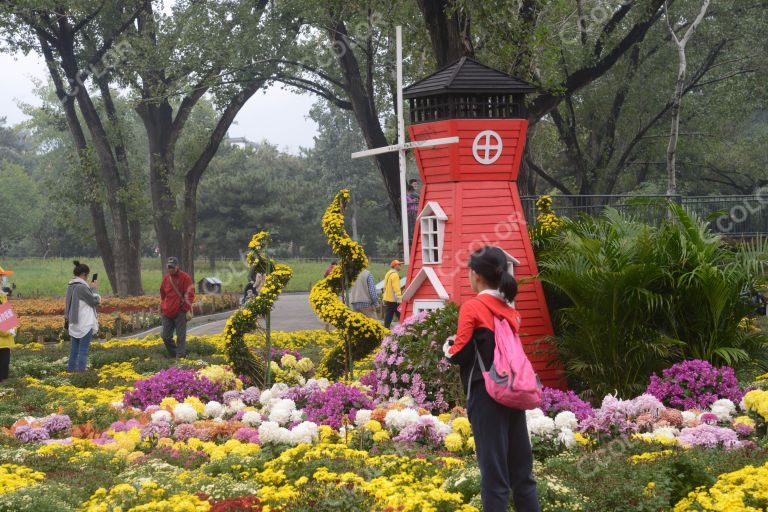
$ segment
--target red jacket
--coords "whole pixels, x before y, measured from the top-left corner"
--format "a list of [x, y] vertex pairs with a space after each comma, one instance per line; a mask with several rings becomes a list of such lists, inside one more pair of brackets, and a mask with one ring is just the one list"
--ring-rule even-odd
[[494, 296], [487, 294], [480, 294], [465, 302], [460, 308], [457, 333], [453, 343], [449, 350], [449, 362], [459, 365], [462, 383], [465, 391], [470, 383], [483, 380], [479, 365], [476, 359], [476, 348], [486, 368], [490, 368], [493, 361], [495, 348], [494, 317], [506, 319], [513, 331], [519, 332], [520, 322], [520, 316], [518, 312], [504, 301]]
[[[161, 312], [165, 317], [174, 318], [178, 315], [180, 311], [186, 312], [190, 310], [195, 298], [194, 286], [191, 277], [180, 269], [174, 277], [169, 274], [164, 276], [160, 289], [161, 303]], [[182, 304], [181, 298], [172, 285], [171, 280], [181, 294], [185, 299]]]

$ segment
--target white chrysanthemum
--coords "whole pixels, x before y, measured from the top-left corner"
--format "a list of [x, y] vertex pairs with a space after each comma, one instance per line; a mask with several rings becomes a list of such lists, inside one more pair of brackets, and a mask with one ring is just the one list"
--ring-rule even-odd
[[217, 418], [221, 416], [224, 412], [224, 406], [220, 403], [216, 401], [209, 401], [204, 408], [204, 413], [206, 417], [213, 418]]
[[271, 390], [273, 397], [277, 398], [279, 397], [284, 393], [288, 391], [289, 387], [287, 384], [283, 383], [276, 383], [272, 386]]
[[234, 414], [246, 408], [246, 404], [242, 400], [238, 399], [235, 399], [230, 401], [226, 407], [227, 413]]
[[529, 421], [536, 418], [544, 417], [545, 415], [543, 411], [539, 408], [538, 408], [530, 410], [526, 410], [526, 419]]
[[747, 409], [746, 404], [743, 397], [739, 403], [739, 409], [742, 411], [746, 411]]
[[683, 411], [682, 414], [684, 424], [690, 424], [696, 420], [697, 416], [694, 412], [690, 411]]
[[436, 430], [437, 431], [445, 436], [452, 433], [452, 426], [443, 422], [437, 417], [431, 416], [433, 420], [433, 424]]
[[162, 422], [172, 422], [172, 416], [169, 411], [163, 410], [159, 410], [151, 414], [152, 423], [153, 422], [157, 423]]
[[529, 434], [539, 436], [552, 436], [555, 432], [555, 423], [553, 419], [546, 416], [541, 416], [539, 417], [535, 417], [528, 421], [528, 428]]
[[727, 399], [719, 399], [711, 405], [710, 409], [713, 414], [717, 415], [719, 420], [724, 421], [730, 419], [731, 415], [736, 411], [736, 406], [731, 400]]
[[296, 445], [301, 444], [311, 444], [318, 439], [318, 427], [314, 422], [305, 421], [293, 428], [290, 433], [290, 444]]
[[262, 391], [259, 397], [259, 401], [262, 405], [267, 406], [270, 402], [272, 398], [273, 394], [271, 390], [266, 390]]
[[246, 411], [242, 417], [242, 422], [252, 427], [258, 427], [262, 422], [262, 418], [261, 414], [255, 411]]
[[372, 411], [367, 409], [361, 409], [356, 412], [355, 419], [355, 424], [357, 427], [361, 427], [365, 425], [371, 418]]
[[575, 447], [577, 443], [574, 433], [571, 429], [566, 427], [562, 427], [557, 437], [558, 442], [562, 444], [568, 449]]
[[664, 437], [672, 439], [676, 438], [680, 432], [676, 427], [665, 426], [661, 427], [654, 428], [653, 432], [653, 436]]
[[125, 406], [124, 405], [123, 401], [113, 401], [115, 402], [111, 402], [111, 406], [115, 408], [121, 409]]
[[284, 424], [290, 421], [292, 413], [296, 410], [295, 403], [293, 400], [287, 399], [280, 399], [271, 406], [269, 416], [269, 420], [280, 424]]
[[406, 407], [411, 407], [415, 405], [415, 400], [409, 395], [405, 395], [398, 400], [397, 403]]
[[286, 443], [291, 433], [286, 429], [279, 426], [276, 422], [270, 421], [265, 421], [258, 427], [259, 438], [262, 443]]
[[191, 423], [197, 420], [198, 415], [196, 411], [192, 405], [184, 403], [180, 403], [182, 404], [177, 404], [174, 408], [173, 413], [176, 423]]
[[578, 421], [574, 413], [570, 411], [561, 411], [554, 417], [555, 426], [560, 429], [566, 429], [573, 430], [578, 427]]
[[397, 430], [400, 430], [418, 421], [419, 419], [419, 415], [417, 411], [413, 409], [406, 409], [402, 410], [390, 410], [386, 415], [384, 420], [387, 427]]
[[304, 414], [303, 410], [297, 409], [291, 413], [290, 420], [292, 422], [301, 422], [304, 418]]

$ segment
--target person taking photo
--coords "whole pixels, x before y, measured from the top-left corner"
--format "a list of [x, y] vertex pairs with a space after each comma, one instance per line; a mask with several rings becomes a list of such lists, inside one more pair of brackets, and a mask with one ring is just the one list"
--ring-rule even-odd
[[99, 327], [96, 307], [101, 303], [101, 296], [97, 293], [98, 287], [97, 273], [89, 283], [90, 267], [78, 261], [74, 261], [73, 277], [68, 284], [65, 299], [65, 326], [71, 339], [71, 343], [68, 367], [68, 372], [82, 372], [86, 370], [88, 352], [93, 337], [98, 333]]

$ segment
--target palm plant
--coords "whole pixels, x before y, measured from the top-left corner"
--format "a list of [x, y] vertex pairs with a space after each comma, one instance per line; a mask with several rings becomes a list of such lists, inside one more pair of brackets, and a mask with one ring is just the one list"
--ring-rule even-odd
[[733, 246], [726, 245], [720, 236], [709, 231], [705, 222], [687, 212], [679, 205], [672, 203], [669, 207], [672, 219], [657, 230], [654, 257], [665, 270], [671, 307], [665, 310], [666, 320], [664, 328], [668, 335], [684, 341], [683, 354], [685, 358], [705, 359], [716, 364], [741, 365], [754, 362], [763, 367], [768, 366], [768, 352], [765, 337], [746, 328], [742, 321], [754, 307], [744, 297], [743, 290], [749, 290], [758, 276], [764, 274], [768, 256], [768, 244], [766, 240], [756, 239]]
[[745, 328], [742, 321], [751, 308], [741, 293], [764, 269], [768, 256], [768, 243], [762, 240], [730, 247], [707, 229], [706, 224], [676, 204], [670, 203], [668, 217], [656, 228], [608, 208], [601, 218], [584, 217], [567, 221], [555, 238], [541, 248], [538, 258], [542, 278], [551, 303], [556, 305], [557, 334], [555, 340], [570, 376], [598, 396], [611, 392], [628, 395], [642, 391], [650, 374], [687, 357], [705, 359], [717, 364], [753, 364], [768, 366], [768, 351], [764, 337]]
[[539, 259], [542, 279], [549, 292], [561, 295], [564, 306], [555, 313], [560, 326], [556, 342], [569, 374], [598, 396], [611, 392], [632, 393], [641, 391], [648, 374], [664, 367], [677, 352], [680, 342], [660, 335], [652, 322], [668, 305], [668, 298], [659, 292], [664, 288], [664, 273], [645, 256], [651, 252], [652, 228], [610, 210], [600, 219], [581, 218], [567, 223], [558, 238]]

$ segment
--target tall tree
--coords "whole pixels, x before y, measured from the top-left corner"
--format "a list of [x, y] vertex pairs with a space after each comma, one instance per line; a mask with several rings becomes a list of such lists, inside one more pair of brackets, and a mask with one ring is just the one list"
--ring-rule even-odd
[[[100, 167], [100, 178], [86, 184], [85, 200], [89, 207], [96, 241], [112, 287], [119, 295], [142, 294], [139, 251], [141, 236], [140, 222], [131, 213], [130, 197], [131, 169], [121, 139], [110, 137], [109, 129], [114, 120], [109, 112], [106, 117], [98, 113], [91, 91], [84, 85], [92, 74], [99, 80], [120, 53], [119, 40], [148, 5], [148, 0], [123, 2], [118, 6], [101, 2], [88, 2], [69, 7], [48, 2], [30, 5], [26, 2], [0, 2], [3, 15], [0, 22], [9, 35], [6, 40], [12, 50], [40, 52], [44, 58], [58, 97], [65, 112], [67, 124], [83, 168]], [[103, 204], [109, 208], [111, 223], [109, 230]]]
[[[587, 23], [582, 19], [572, 19], [569, 4], [555, 0], [503, 0], [499, 2], [478, 2], [470, 0], [370, 0], [366, 2], [343, 2], [335, 0], [309, 3], [307, 18], [318, 34], [325, 34], [330, 44], [323, 45], [321, 40], [311, 39], [303, 49], [305, 60], [296, 59], [295, 66], [278, 78], [286, 83], [316, 93], [340, 107], [353, 110], [368, 148], [388, 145], [396, 140], [392, 122], [394, 112], [393, 49], [394, 25], [399, 24], [409, 27], [426, 26], [428, 37], [427, 41], [412, 27], [407, 35], [406, 58], [409, 79], [417, 79], [463, 55], [475, 55], [486, 63], [541, 85], [540, 93], [530, 99], [528, 117], [533, 125], [547, 116], [569, 96], [589, 86], [607, 73], [643, 40], [662, 15], [663, 0], [639, 0], [631, 2], [620, 2], [599, 11], [607, 14]], [[390, 199], [397, 212], [399, 203], [398, 160], [395, 153], [384, 153], [375, 159]], [[564, 50], [566, 36], [559, 28], [569, 23], [579, 28], [579, 48]], [[579, 1], [578, 6], [584, 12], [596, 12], [591, 3]], [[431, 47], [431, 56], [426, 57], [421, 49], [426, 45]], [[539, 169], [540, 173], [552, 180], [546, 171]]]
[[[131, 41], [136, 57], [120, 68], [121, 76], [132, 88], [137, 98], [136, 109], [144, 124], [149, 142], [150, 180], [154, 224], [162, 257], [178, 255], [187, 271], [193, 274], [197, 221], [197, 195], [200, 181], [237, 115], [249, 99], [267, 84], [276, 67], [274, 58], [283, 54], [296, 36], [297, 27], [289, 11], [265, 0], [252, 2], [175, 2], [170, 16], [151, 5], [141, 13], [131, 31]], [[214, 108], [213, 126], [205, 132], [189, 127], [190, 115], [204, 97], [211, 97]], [[198, 149], [185, 159], [178, 158], [177, 148], [184, 134], [194, 130]], [[181, 189], [181, 200], [176, 199]]]

